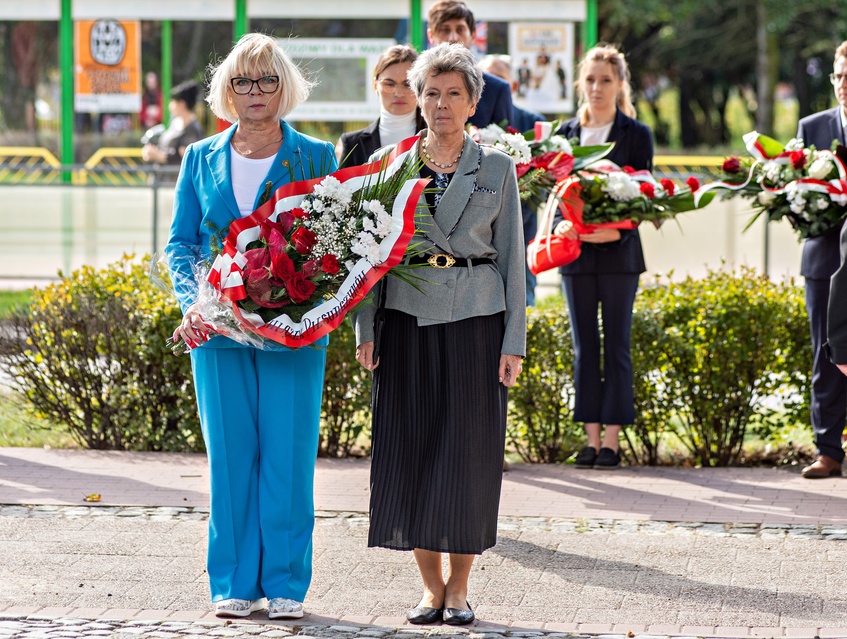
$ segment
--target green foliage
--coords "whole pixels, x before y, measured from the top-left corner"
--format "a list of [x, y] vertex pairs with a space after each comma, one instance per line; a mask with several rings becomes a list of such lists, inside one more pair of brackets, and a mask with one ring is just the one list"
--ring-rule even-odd
[[20, 290], [18, 291], [0, 291], [0, 320], [7, 318], [12, 311], [28, 304], [32, 297], [32, 291], [28, 290]]
[[622, 430], [627, 445], [622, 448], [622, 453], [631, 464], [656, 465], [660, 462], [660, 446], [674, 430], [670, 426], [673, 415], [673, 403], [661, 362], [661, 356], [669, 350], [669, 335], [665, 330], [662, 314], [655, 306], [651, 306], [642, 300], [632, 317], [631, 350], [636, 421]]
[[[786, 415], [799, 417], [806, 398], [811, 358], [807, 344], [805, 312], [798, 293], [791, 283], [777, 284], [744, 268], [737, 274], [725, 271], [711, 271], [706, 278], [647, 289], [640, 294], [636, 306], [638, 339], [632, 350], [638, 352], [639, 424], [635, 432], [649, 458], [655, 437], [672, 412], [679, 426], [678, 436], [698, 464], [726, 466], [737, 462], [750, 427], [756, 426], [761, 433], [776, 427]], [[782, 406], [774, 406], [774, 398], [783, 398]]]
[[78, 444], [96, 449], [203, 451], [203, 444], [196, 412], [189, 358], [173, 356], [166, 341], [182, 317], [175, 300], [151, 285], [148, 276], [148, 261], [127, 256], [102, 271], [86, 266], [62, 278], [60, 282], [35, 291], [29, 309], [13, 313], [0, 340], [0, 367], [12, 378], [12, 389], [25, 398], [38, 415], [65, 425]]
[[346, 319], [331, 335], [327, 353], [327, 358], [321, 419], [319, 455], [331, 457], [347, 457], [352, 455], [358, 440], [367, 432], [371, 417], [370, 408], [372, 375], [357, 363], [354, 356], [355, 350], [355, 336], [352, 323]]
[[573, 389], [573, 352], [568, 315], [562, 304], [527, 309], [527, 356], [524, 362], [524, 368], [516, 384], [509, 392], [509, 423], [507, 429], [507, 439], [524, 461], [550, 463], [564, 461], [574, 453], [582, 439], [581, 428], [572, 421]]
[[0, 391], [0, 447], [37, 447], [60, 448], [78, 448], [78, 445], [63, 426], [36, 417], [23, 398], [8, 392]]

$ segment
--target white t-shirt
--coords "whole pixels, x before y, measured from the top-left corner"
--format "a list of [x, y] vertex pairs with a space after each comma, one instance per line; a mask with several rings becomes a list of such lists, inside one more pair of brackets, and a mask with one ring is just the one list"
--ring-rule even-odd
[[591, 146], [605, 143], [612, 128], [613, 122], [601, 127], [581, 127], [580, 134], [580, 146]]
[[241, 216], [245, 217], [253, 213], [257, 193], [263, 188], [263, 184], [276, 158], [276, 155], [261, 159], [252, 159], [241, 156], [230, 145], [231, 170], [233, 191]]

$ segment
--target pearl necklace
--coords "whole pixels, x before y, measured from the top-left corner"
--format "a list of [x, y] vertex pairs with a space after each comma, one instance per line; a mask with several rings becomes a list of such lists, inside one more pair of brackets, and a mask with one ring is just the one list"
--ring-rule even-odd
[[450, 168], [456, 164], [460, 159], [463, 152], [464, 144], [459, 153], [453, 161], [447, 164], [443, 164], [436, 162], [433, 158], [429, 153], [425, 145], [421, 147], [421, 151], [425, 159], [437, 167], [445, 170]]

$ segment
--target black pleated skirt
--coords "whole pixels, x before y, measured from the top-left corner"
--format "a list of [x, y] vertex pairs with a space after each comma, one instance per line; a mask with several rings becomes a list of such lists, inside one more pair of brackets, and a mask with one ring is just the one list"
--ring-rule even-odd
[[505, 441], [507, 390], [498, 380], [498, 369], [504, 331], [504, 314], [470, 318], [456, 322], [418, 328], [415, 317], [388, 309], [382, 339], [380, 363], [374, 374], [370, 519], [369, 545], [401, 550], [421, 549], [445, 553], [478, 554], [495, 545]]

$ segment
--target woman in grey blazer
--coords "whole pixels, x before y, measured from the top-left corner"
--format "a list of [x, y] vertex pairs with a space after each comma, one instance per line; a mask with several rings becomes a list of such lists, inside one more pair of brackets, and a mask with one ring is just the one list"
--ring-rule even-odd
[[[427, 125], [415, 147], [423, 164], [420, 174], [433, 180], [418, 215], [416, 239], [420, 249], [417, 287], [395, 278], [384, 280], [375, 297], [384, 300], [385, 318], [378, 356], [374, 354], [374, 306], [367, 306], [355, 316], [358, 362], [374, 372], [372, 461], [369, 545], [413, 551], [423, 582], [423, 598], [406, 614], [409, 622], [465, 625], [475, 619], [467, 599], [468, 579], [474, 557], [495, 544], [505, 436], [507, 391], [521, 371], [526, 333], [524, 255], [521, 212], [514, 166], [510, 158], [496, 149], [478, 146], [464, 131], [464, 124], [474, 111], [484, 83], [470, 51], [459, 44], [442, 44], [423, 52], [409, 72], [409, 79]], [[442, 573], [441, 553], [449, 553], [449, 570], [446, 581]]]

